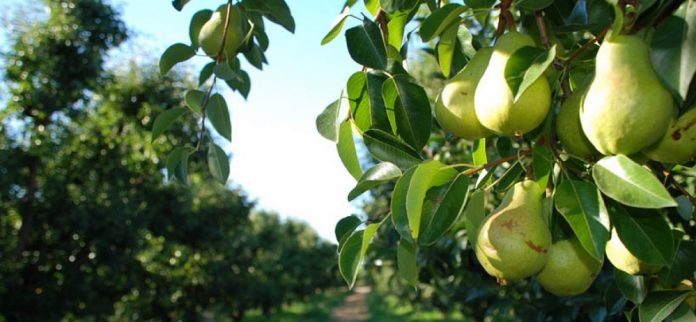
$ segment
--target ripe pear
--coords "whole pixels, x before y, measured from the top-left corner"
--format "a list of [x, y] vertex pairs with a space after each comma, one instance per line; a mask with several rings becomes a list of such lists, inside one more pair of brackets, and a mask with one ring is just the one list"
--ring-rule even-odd
[[588, 254], [576, 238], [559, 241], [555, 243], [549, 248], [548, 261], [546, 265], [536, 278], [544, 289], [557, 296], [574, 296], [585, 292], [591, 285], [601, 270], [603, 259], [600, 261]]
[[600, 154], [590, 142], [584, 134], [581, 127], [579, 114], [581, 105], [585, 90], [581, 89], [573, 92], [562, 104], [556, 123], [556, 133], [566, 152], [569, 154], [585, 160], [594, 159]]
[[614, 227], [611, 233], [611, 237], [605, 248], [606, 255], [608, 259], [614, 267], [631, 275], [647, 275], [656, 273], [661, 269], [660, 265], [646, 263], [637, 258], [628, 250], [620, 239]]
[[551, 244], [551, 234], [542, 215], [541, 195], [542, 191], [536, 183], [530, 180], [526, 180], [517, 183], [508, 191], [503, 200], [494, 213], [486, 218], [479, 231], [475, 248], [476, 257], [489, 274], [498, 278], [501, 283], [523, 279], [541, 271], [547, 262], [548, 249]]
[[487, 136], [491, 132], [481, 125], [476, 116], [474, 109], [474, 95], [476, 87], [488, 64], [488, 62], [493, 51], [492, 48], [482, 48], [475, 54], [462, 71], [452, 78], [444, 87], [436, 101], [434, 112], [437, 120], [443, 129], [456, 135], [464, 139], [472, 141]]
[[[227, 5], [222, 5], [213, 13], [211, 17], [202, 27], [199, 34], [199, 38], [200, 46], [207, 55], [211, 57], [216, 57], [220, 51], [222, 44], [225, 23], [227, 12]], [[224, 58], [234, 53], [241, 45], [245, 37], [243, 15], [237, 6], [232, 6], [231, 8], [227, 33], [225, 39], [225, 47], [223, 53]]]
[[518, 136], [530, 131], [542, 123], [549, 111], [551, 103], [551, 92], [548, 82], [544, 76], [540, 77], [528, 87], [515, 103], [512, 91], [505, 78], [505, 68], [508, 61], [515, 51], [526, 46], [534, 46], [534, 42], [529, 36], [512, 30], [499, 38], [493, 48], [494, 50], [489, 63], [476, 89], [475, 98], [475, 112], [482, 125], [491, 130], [500, 134], [510, 136]]
[[634, 35], [618, 35], [611, 39], [606, 39], [599, 48], [596, 58], [595, 76], [584, 99], [580, 114], [582, 129], [589, 140], [598, 151], [606, 155], [618, 154], [631, 155], [655, 143], [663, 137], [673, 117], [673, 100], [671, 94], [661, 83], [653, 67], [648, 47], [642, 39]]
[[661, 140], [656, 144], [643, 151], [650, 159], [662, 162], [683, 164], [696, 158], [696, 104], [678, 119], [674, 120]]

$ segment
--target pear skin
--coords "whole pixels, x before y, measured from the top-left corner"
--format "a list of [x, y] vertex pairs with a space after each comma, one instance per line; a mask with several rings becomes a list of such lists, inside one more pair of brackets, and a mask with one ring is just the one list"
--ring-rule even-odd
[[475, 98], [475, 112], [482, 125], [496, 133], [508, 136], [519, 136], [532, 130], [541, 124], [548, 114], [551, 103], [551, 92], [547, 79], [543, 76], [530, 85], [515, 103], [512, 91], [508, 85], [504, 73], [507, 62], [513, 53], [524, 46], [535, 46], [534, 42], [529, 36], [515, 31], [512, 31], [501, 36], [496, 43], [489, 64], [476, 89]]
[[605, 250], [607, 258], [614, 267], [631, 275], [647, 275], [656, 273], [661, 269], [660, 265], [646, 263], [637, 258], [628, 250], [620, 239], [614, 227], [611, 233], [611, 237], [606, 245]]
[[[227, 13], [227, 5], [222, 5], [213, 13], [211, 17], [202, 27], [199, 33], [199, 38], [200, 46], [207, 55], [211, 57], [216, 57], [221, 49], [224, 30], [225, 21]], [[245, 37], [243, 25], [243, 15], [237, 6], [232, 6], [230, 13], [230, 19], [223, 54], [224, 58], [234, 53], [241, 45]]]
[[591, 160], [599, 156], [599, 153], [583, 133], [580, 122], [580, 108], [585, 91], [583, 88], [575, 91], [563, 102], [558, 115], [556, 123], [556, 133], [565, 151], [570, 155], [586, 160]]
[[501, 283], [523, 279], [538, 273], [547, 264], [548, 250], [551, 244], [551, 234], [543, 217], [541, 199], [542, 191], [536, 183], [530, 180], [516, 183], [507, 193], [495, 212], [486, 218], [479, 231], [475, 248], [475, 255], [487, 273], [498, 278]]
[[671, 125], [661, 140], [656, 144], [643, 151], [646, 156], [653, 160], [661, 162], [683, 164], [696, 158], [696, 104], [685, 113], [677, 119], [673, 121]]
[[673, 100], [671, 94], [661, 83], [653, 67], [648, 47], [642, 39], [633, 35], [619, 35], [611, 39], [606, 39], [600, 47], [596, 57], [595, 76], [584, 99], [580, 115], [582, 129], [589, 140], [600, 153], [607, 155], [621, 154], [631, 155], [644, 149], [660, 140], [664, 135], [673, 117]]
[[435, 117], [443, 129], [461, 138], [472, 141], [489, 135], [490, 131], [481, 125], [476, 116], [474, 109], [474, 95], [476, 87], [488, 64], [491, 55], [493, 51], [492, 48], [481, 48], [473, 57], [464, 68], [447, 83], [438, 97], [434, 109]]
[[561, 296], [574, 296], [585, 292], [591, 285], [601, 270], [603, 259], [600, 261], [589, 255], [576, 238], [559, 241], [553, 244], [549, 249], [548, 262], [542, 271], [537, 275], [537, 279], [543, 288], [554, 295]]

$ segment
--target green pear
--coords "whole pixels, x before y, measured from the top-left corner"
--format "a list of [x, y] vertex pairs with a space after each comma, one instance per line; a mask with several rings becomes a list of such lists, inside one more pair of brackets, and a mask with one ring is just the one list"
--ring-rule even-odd
[[475, 253], [477, 258], [488, 274], [497, 277], [501, 283], [523, 279], [541, 271], [547, 262], [548, 249], [551, 244], [551, 234], [545, 221], [542, 217], [541, 189], [534, 181], [526, 180], [517, 183], [507, 192], [503, 200], [494, 213], [487, 217], [478, 232]]
[[451, 133], [464, 139], [472, 141], [487, 136], [491, 132], [481, 125], [476, 116], [474, 109], [474, 95], [476, 87], [488, 64], [488, 62], [493, 51], [492, 48], [481, 48], [473, 57], [464, 68], [446, 84], [436, 101], [434, 112], [437, 120], [443, 129]]
[[584, 134], [581, 127], [579, 114], [581, 105], [585, 90], [576, 90], [563, 102], [556, 123], [556, 133], [565, 151], [569, 154], [585, 160], [594, 159], [600, 154], [590, 142]]
[[541, 124], [548, 114], [551, 103], [551, 92], [548, 82], [544, 76], [540, 77], [528, 87], [515, 103], [512, 91], [505, 78], [505, 67], [512, 54], [519, 49], [526, 46], [534, 46], [533, 40], [528, 36], [512, 30], [499, 38], [493, 48], [494, 50], [489, 63], [476, 89], [474, 106], [477, 117], [483, 126], [499, 134], [510, 136], [519, 136], [534, 129]]
[[634, 35], [619, 35], [611, 39], [606, 39], [600, 47], [596, 57], [595, 76], [584, 99], [580, 114], [582, 129], [589, 140], [598, 151], [606, 155], [618, 154], [631, 155], [655, 143], [663, 137], [673, 117], [673, 100], [671, 94], [661, 83], [653, 67], [648, 47], [642, 39]]
[[620, 239], [614, 227], [611, 233], [611, 237], [605, 248], [606, 255], [608, 259], [614, 267], [627, 273], [633, 275], [645, 275], [657, 273], [661, 269], [660, 265], [645, 263], [639, 259], [628, 250]]
[[[202, 27], [199, 34], [199, 38], [200, 46], [207, 55], [211, 57], [216, 57], [221, 50], [225, 23], [227, 12], [227, 5], [222, 5], [213, 13], [211, 17]], [[233, 54], [241, 45], [245, 37], [243, 15], [237, 6], [232, 6], [231, 8], [227, 33], [225, 39], [225, 47], [223, 53], [223, 57]]]
[[538, 281], [544, 289], [553, 294], [559, 296], [574, 296], [585, 292], [591, 285], [601, 270], [603, 260], [598, 260], [588, 254], [576, 238], [572, 238], [554, 243], [549, 249], [548, 260], [547, 264], [537, 276]]
[[678, 119], [674, 120], [661, 140], [656, 144], [643, 151], [646, 156], [653, 160], [661, 162], [683, 164], [696, 158], [696, 105], [694, 105]]

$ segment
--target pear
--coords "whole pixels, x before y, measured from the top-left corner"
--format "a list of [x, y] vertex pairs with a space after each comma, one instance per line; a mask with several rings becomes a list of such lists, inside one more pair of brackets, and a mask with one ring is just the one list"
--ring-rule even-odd
[[542, 287], [549, 292], [558, 296], [574, 296], [585, 292], [591, 285], [601, 270], [603, 260], [598, 260], [588, 254], [576, 238], [559, 241], [555, 243], [549, 248], [548, 261], [546, 265], [538, 275], [537, 278]]
[[598, 151], [606, 155], [617, 154], [631, 155], [655, 143], [663, 137], [673, 117], [673, 99], [669, 92], [661, 83], [653, 67], [648, 47], [642, 39], [633, 35], [618, 35], [611, 39], [605, 40], [600, 47], [596, 57], [595, 76], [584, 99], [580, 114], [582, 129], [589, 140]]
[[661, 140], [654, 145], [643, 151], [644, 154], [653, 160], [661, 162], [683, 164], [696, 158], [696, 104], [678, 119], [674, 120]]
[[570, 155], [587, 160], [593, 160], [600, 154], [590, 142], [584, 134], [581, 127], [579, 114], [581, 105], [585, 90], [575, 90], [563, 103], [557, 118], [556, 125], [556, 133], [566, 152]]
[[544, 76], [540, 77], [528, 87], [515, 103], [513, 94], [505, 78], [505, 67], [512, 54], [519, 49], [526, 46], [535, 46], [533, 41], [529, 36], [513, 31], [501, 36], [496, 43], [489, 63], [476, 89], [474, 106], [477, 117], [483, 126], [499, 134], [510, 136], [519, 136], [532, 130], [542, 123], [549, 111], [551, 103], [551, 92], [548, 82]]
[[605, 248], [606, 255], [608, 259], [614, 267], [631, 275], [647, 275], [656, 273], [661, 269], [660, 265], [645, 263], [639, 259], [628, 250], [620, 239], [614, 227], [611, 233], [611, 237]]
[[[225, 23], [227, 12], [227, 5], [222, 5], [213, 13], [211, 17], [202, 27], [199, 33], [199, 38], [200, 46], [207, 55], [211, 57], [216, 57], [221, 50]], [[225, 40], [225, 47], [223, 53], [223, 57], [233, 54], [241, 45], [245, 37], [243, 21], [243, 15], [237, 6], [232, 6], [231, 8], [227, 33]]]
[[437, 120], [443, 129], [451, 133], [464, 139], [472, 141], [487, 136], [491, 132], [481, 125], [476, 116], [474, 109], [474, 95], [476, 87], [488, 64], [488, 62], [493, 51], [492, 48], [481, 48], [473, 57], [463, 69], [446, 84], [436, 101], [434, 112]]
[[531, 276], [542, 270], [547, 261], [548, 249], [551, 244], [551, 234], [542, 215], [541, 195], [542, 191], [536, 183], [530, 180], [526, 180], [517, 183], [508, 191], [503, 200], [494, 213], [486, 218], [479, 231], [475, 248], [476, 256], [488, 274], [497, 277], [502, 284]]

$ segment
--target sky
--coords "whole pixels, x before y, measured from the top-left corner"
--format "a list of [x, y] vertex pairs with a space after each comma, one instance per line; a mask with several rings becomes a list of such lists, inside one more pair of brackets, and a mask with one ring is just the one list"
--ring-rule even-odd
[[[315, 118], [327, 105], [337, 99], [350, 75], [361, 68], [350, 60], [342, 34], [328, 45], [320, 46], [320, 42], [341, 10], [344, 0], [286, 0], [296, 21], [295, 35], [270, 22], [265, 25], [270, 39], [270, 47], [266, 53], [269, 63], [261, 72], [247, 65], [252, 84], [248, 101], [220, 85], [230, 108], [233, 132], [231, 142], [219, 141], [225, 150], [232, 153], [231, 164], [230, 186], [242, 188], [251, 199], [256, 201], [259, 209], [276, 212], [283, 217], [295, 218], [307, 222], [325, 239], [335, 241], [333, 230], [336, 222], [341, 218], [357, 212], [357, 208], [347, 201], [347, 195], [356, 182], [342, 166], [334, 143], [323, 138], [316, 131]], [[177, 42], [189, 43], [188, 30], [190, 17], [200, 9], [216, 9], [224, 0], [191, 0], [181, 12], [176, 11], [169, 0], [110, 0], [121, 13], [122, 18], [134, 36], [115, 56], [137, 55], [143, 57], [157, 58], [168, 46]], [[194, 72], [210, 60], [205, 57], [196, 57], [191, 61], [179, 67]], [[4, 6], [19, 4], [22, 0], [2, 0]], [[357, 20], [349, 18], [346, 27], [358, 24]]]

